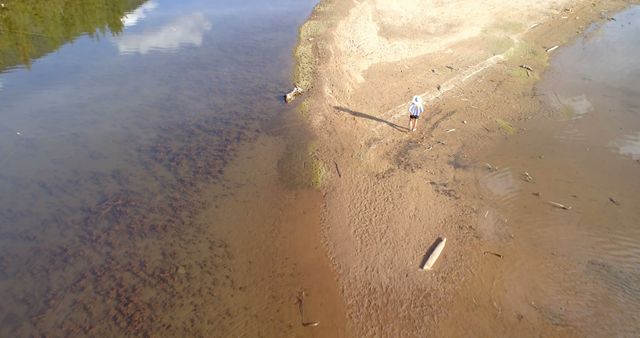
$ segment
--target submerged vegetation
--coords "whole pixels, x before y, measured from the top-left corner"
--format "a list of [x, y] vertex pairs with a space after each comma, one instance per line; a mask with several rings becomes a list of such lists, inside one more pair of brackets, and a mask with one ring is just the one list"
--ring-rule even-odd
[[133, 10], [146, 1], [142, 0], [57, 0], [39, 1], [5, 0], [0, 8], [0, 71], [20, 65], [30, 67], [32, 61], [56, 50], [65, 44], [84, 34], [95, 37], [109, 33], [117, 35], [124, 29], [122, 18], [126, 13]]
[[[302, 189], [307, 188], [320, 189], [329, 180], [329, 171], [326, 164], [318, 157], [318, 148], [316, 143], [305, 140], [291, 140], [287, 147], [284, 154], [278, 162], [278, 169], [281, 182], [290, 189]], [[336, 19], [327, 19], [333, 16], [326, 14], [336, 9], [333, 1], [321, 1], [315, 7], [310, 18], [300, 27], [299, 32], [298, 43], [294, 51], [294, 56], [296, 60], [296, 67], [294, 73], [294, 84], [305, 92], [311, 89], [318, 60], [318, 50], [322, 49], [320, 36], [334, 23]], [[305, 98], [298, 107], [301, 116], [308, 117], [310, 112], [309, 98]]]
[[548, 64], [549, 56], [547, 52], [543, 49], [530, 43], [521, 42], [516, 45], [514, 49], [507, 54], [509, 58], [533, 64], [539, 67], [541, 66], [545, 66]]
[[563, 104], [561, 110], [564, 116], [568, 119], [574, 118], [576, 114], [575, 110], [574, 109], [571, 105], [567, 104]]
[[312, 157], [310, 162], [310, 166], [311, 178], [310, 183], [312, 188], [319, 189], [324, 185], [327, 180], [328, 176], [328, 171], [325, 165], [321, 160], [316, 157]]
[[515, 134], [516, 130], [517, 129], [508, 122], [502, 119], [498, 118], [495, 119], [495, 120], [498, 125], [499, 128], [509, 135], [511, 135]]
[[487, 42], [489, 46], [489, 50], [495, 55], [504, 53], [514, 46], [515, 42], [512, 38], [508, 36], [503, 36], [491, 35], [487, 38]]
[[319, 189], [324, 185], [328, 178], [329, 173], [325, 164], [317, 155], [318, 151], [317, 145], [313, 142], [307, 143], [291, 142], [286, 148], [285, 153], [278, 162], [278, 169], [280, 180], [284, 185], [290, 189], [299, 189], [310, 188]]
[[487, 28], [483, 29], [483, 34], [485, 35], [489, 50], [495, 55], [505, 53], [515, 46], [516, 40], [513, 36], [518, 33], [522, 32], [525, 28], [523, 24], [511, 21], [503, 21], [505, 22], [500, 22]]
[[313, 74], [315, 70], [317, 62], [314, 49], [318, 47], [316, 38], [326, 31], [332, 21], [324, 19], [320, 20], [319, 17], [324, 17], [324, 13], [331, 10], [332, 3], [322, 1], [316, 6], [311, 17], [302, 25], [299, 31], [299, 39], [297, 47], [295, 48], [294, 55], [297, 61], [294, 77], [295, 85], [306, 91], [310, 89], [312, 85]]

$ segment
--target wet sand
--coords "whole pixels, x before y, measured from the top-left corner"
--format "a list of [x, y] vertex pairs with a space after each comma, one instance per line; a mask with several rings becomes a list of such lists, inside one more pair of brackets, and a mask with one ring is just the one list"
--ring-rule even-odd
[[[478, 183], [486, 206], [485, 227], [509, 235], [490, 240], [495, 250], [505, 256], [495, 264], [490, 264], [492, 272], [480, 275], [484, 280], [483, 294], [491, 294], [504, 311], [500, 317], [517, 315], [524, 321], [539, 316], [568, 333], [584, 337], [619, 336], [637, 336], [640, 332], [640, 304], [638, 264], [640, 241], [638, 204], [638, 148], [635, 140], [640, 121], [636, 113], [640, 105], [636, 84], [640, 76], [640, 64], [635, 56], [640, 42], [637, 37], [639, 6], [612, 15], [612, 20], [592, 26], [584, 36], [558, 50], [541, 82], [536, 85], [536, 91], [542, 99], [543, 110], [526, 122], [518, 123], [519, 133], [476, 156], [494, 165], [498, 169], [477, 168]], [[566, 210], [553, 203], [562, 203]]]
[[[201, 310], [209, 318], [218, 318], [216, 325], [204, 331], [216, 336], [236, 335], [291, 336], [309, 335], [340, 336], [344, 334], [346, 317], [333, 272], [325, 250], [321, 245], [320, 226], [321, 195], [318, 191], [308, 188], [292, 189], [283, 183], [278, 163], [289, 149], [279, 137], [267, 135], [259, 138], [239, 151], [239, 157], [228, 165], [225, 181], [234, 187], [234, 194], [226, 198], [216, 198], [216, 204], [198, 216], [203, 224], [211, 224], [209, 237], [218, 238], [225, 243], [230, 260], [221, 267], [228, 272], [228, 287], [219, 293], [221, 304], [210, 304], [208, 309]], [[299, 121], [297, 131], [288, 130], [284, 135], [303, 144], [307, 137], [304, 133], [304, 128]], [[319, 326], [304, 326], [298, 301], [303, 291], [305, 295], [303, 305], [304, 323], [318, 322]], [[294, 121], [297, 117], [293, 112], [287, 117]], [[286, 122], [280, 121], [279, 127], [286, 126]], [[204, 284], [210, 282], [206, 279], [199, 279]]]
[[[487, 203], [476, 172], [486, 167], [482, 156], [495, 146], [519, 133], [521, 123], [548, 111], [533, 85], [540, 79], [556, 48], [582, 35], [593, 21], [604, 22], [629, 2], [525, 2], [457, 3], [453, 6], [412, 2], [365, 1], [348, 5], [325, 0], [302, 30], [298, 81], [310, 91], [303, 108], [319, 139], [321, 159], [332, 172], [325, 188], [323, 216], [324, 240], [339, 278], [340, 289], [347, 305], [348, 331], [357, 336], [514, 335], [526, 332], [549, 336], [580, 335], [580, 331], [562, 324], [545, 304], [523, 302], [525, 289], [500, 284], [500, 267], [508, 266], [498, 244], [518, 236], [500, 224], [508, 221], [499, 213], [487, 213]], [[416, 133], [407, 133], [406, 103], [417, 93], [427, 100], [427, 108]], [[447, 237], [446, 249], [431, 273], [417, 269], [431, 243], [439, 236]], [[532, 270], [523, 276], [545, 278]], [[561, 264], [548, 271], [538, 265], [540, 273], [564, 268]], [[545, 280], [546, 286], [559, 280]], [[482, 12], [481, 17], [468, 14]]]

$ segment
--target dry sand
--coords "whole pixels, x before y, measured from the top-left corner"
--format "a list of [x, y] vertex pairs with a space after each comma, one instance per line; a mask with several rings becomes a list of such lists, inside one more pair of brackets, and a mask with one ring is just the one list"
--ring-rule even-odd
[[[345, 336], [499, 336], [530, 332], [545, 336], [583, 335], [579, 329], [556, 326], [532, 306], [509, 301], [508, 297], [475, 293], [474, 287], [496, 271], [483, 251], [510, 237], [485, 219], [474, 176], [470, 169], [484, 164], [473, 155], [517, 131], [518, 121], [544, 111], [532, 87], [548, 63], [548, 48], [565, 43], [580, 34], [592, 22], [606, 19], [609, 13], [628, 5], [628, 1], [461, 1], [369, 0], [346, 2], [327, 0], [321, 3], [301, 31], [301, 42], [297, 54], [300, 60], [296, 81], [308, 91], [302, 107], [319, 139], [321, 158], [331, 173], [324, 188], [323, 227], [324, 243], [337, 274], [348, 317]], [[415, 93], [424, 95], [427, 110], [414, 133], [407, 132], [407, 103]], [[447, 246], [431, 272], [418, 270], [426, 250], [438, 236], [447, 237]], [[522, 64], [530, 66], [534, 71], [527, 73]]]

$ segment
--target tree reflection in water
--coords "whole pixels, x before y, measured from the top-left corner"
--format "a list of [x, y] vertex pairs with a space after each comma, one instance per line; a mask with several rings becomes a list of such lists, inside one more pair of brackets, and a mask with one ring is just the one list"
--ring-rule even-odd
[[144, 3], [146, 0], [43, 0], [35, 1], [13, 0], [5, 0], [0, 8], [0, 72], [10, 68], [22, 65], [30, 68], [32, 61], [56, 50], [66, 43], [70, 42], [82, 35], [87, 35], [95, 38], [108, 33], [116, 36], [123, 31], [125, 25], [122, 19], [125, 15]]

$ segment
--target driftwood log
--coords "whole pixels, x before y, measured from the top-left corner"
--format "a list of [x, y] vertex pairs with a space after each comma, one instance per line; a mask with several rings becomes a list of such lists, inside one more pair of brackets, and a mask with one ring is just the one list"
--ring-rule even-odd
[[300, 87], [296, 86], [295, 86], [292, 91], [291, 91], [284, 96], [285, 102], [289, 103], [290, 102], [294, 100], [296, 96], [301, 94], [303, 91]]
[[421, 265], [421, 270], [432, 270], [433, 266], [441, 254], [445, 246], [446, 242], [446, 238], [442, 237], [437, 239], [427, 251], [425, 256]]

